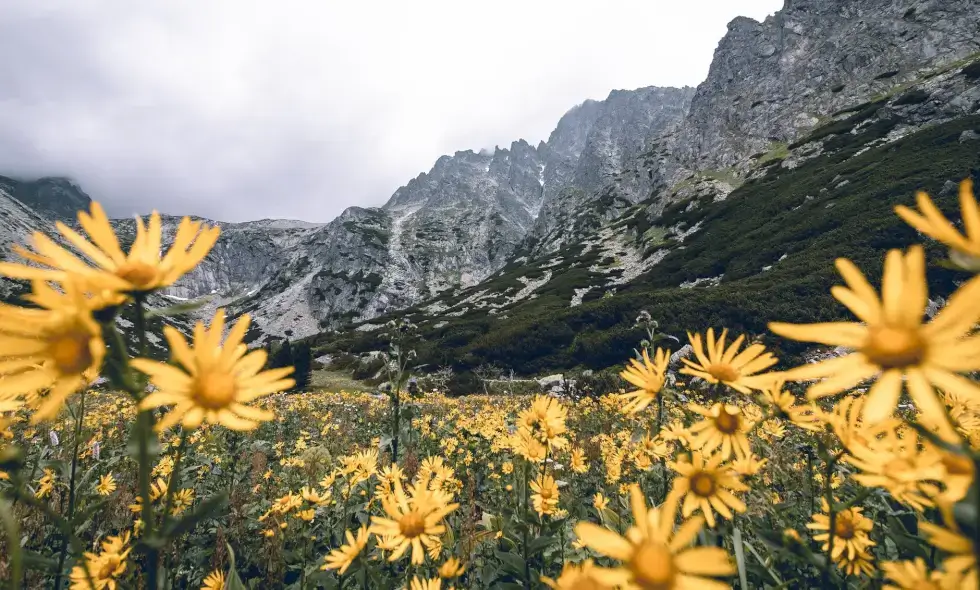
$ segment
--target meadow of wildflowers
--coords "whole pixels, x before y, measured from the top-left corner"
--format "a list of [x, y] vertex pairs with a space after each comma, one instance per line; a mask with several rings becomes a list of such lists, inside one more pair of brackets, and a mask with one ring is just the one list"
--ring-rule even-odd
[[[188, 336], [164, 327], [170, 363], [146, 358], [146, 295], [172, 284], [202, 260], [219, 237], [217, 230], [185, 218], [170, 248], [162, 249], [159, 215], [139, 224], [136, 242], [124, 253], [100, 206], [78, 215], [87, 237], [59, 223], [55, 229], [77, 250], [72, 254], [41, 233], [18, 251], [25, 263], [0, 263], [0, 274], [33, 283], [24, 305], [0, 305], [0, 583], [5, 588], [107, 589], [160, 588], [515, 588], [689, 590], [704, 588], [886, 588], [938, 590], [978, 587], [980, 424], [980, 276], [980, 213], [969, 180], [960, 186], [961, 232], [920, 192], [916, 209], [900, 206], [896, 212], [919, 232], [950, 247], [949, 262], [963, 272], [960, 287], [938, 314], [927, 319], [926, 258], [921, 245], [887, 252], [880, 286], [846, 258], [836, 262], [843, 283], [831, 292], [856, 321], [802, 325], [771, 323], [776, 336], [850, 351], [799, 367], [784, 367], [762, 343], [720, 327], [687, 335], [694, 353], [674, 366], [653, 333], [624, 364], [622, 393], [593, 398], [472, 395], [454, 398], [405, 389], [405, 364], [395, 358], [398, 377], [386, 395], [321, 391], [291, 393], [291, 368], [266, 369], [266, 352], [243, 345], [249, 317], [226, 319], [222, 309]], [[122, 306], [135, 306], [134, 347], [113, 320]]]

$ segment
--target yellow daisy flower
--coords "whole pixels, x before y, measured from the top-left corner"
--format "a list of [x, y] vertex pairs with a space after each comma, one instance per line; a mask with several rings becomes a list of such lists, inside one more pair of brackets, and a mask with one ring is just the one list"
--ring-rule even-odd
[[410, 487], [411, 496], [405, 494], [401, 482], [396, 480], [392, 495], [382, 498], [382, 506], [388, 518], [373, 516], [370, 532], [381, 537], [389, 537], [393, 549], [388, 561], [394, 561], [401, 557], [410, 546], [412, 549], [411, 562], [416, 565], [424, 563], [425, 557], [423, 546], [430, 547], [438, 541], [438, 536], [443, 534], [446, 528], [442, 521], [446, 515], [458, 508], [458, 503], [447, 503], [444, 494], [418, 487]]
[[[595, 587], [654, 588], [658, 590], [680, 590], [688, 588], [713, 587], [711, 578], [732, 575], [736, 570], [727, 553], [719, 547], [690, 547], [704, 523], [702, 518], [696, 517], [686, 521], [675, 530], [674, 523], [679, 496], [672, 492], [660, 508], [648, 509], [640, 487], [633, 485], [630, 490], [631, 501], [634, 523], [623, 537], [610, 530], [588, 522], [579, 522], [575, 528], [575, 533], [582, 543], [600, 554], [621, 562], [617, 568], [590, 568], [591, 578], [603, 584]], [[577, 578], [583, 578], [580, 571]]]
[[266, 353], [262, 348], [248, 352], [242, 341], [250, 322], [249, 316], [245, 315], [232, 327], [223, 345], [221, 339], [225, 323], [224, 309], [218, 309], [209, 329], [199, 321], [194, 330], [194, 346], [190, 347], [182, 334], [171, 327], [165, 326], [164, 333], [169, 343], [173, 359], [184, 368], [147, 359], [133, 359], [130, 365], [150, 376], [151, 382], [159, 389], [140, 401], [140, 410], [175, 405], [159, 424], [157, 429], [164, 431], [180, 421], [184, 428], [193, 429], [206, 422], [222, 425], [233, 430], [249, 430], [274, 417], [272, 412], [244, 405], [261, 397], [293, 387], [294, 381], [285, 377], [294, 371], [292, 367], [287, 367], [261, 371], [266, 361]]
[[740, 457], [746, 457], [752, 454], [747, 434], [752, 427], [752, 423], [744, 419], [742, 412], [737, 406], [719, 403], [714, 404], [710, 409], [691, 403], [688, 408], [706, 418], [692, 425], [689, 429], [692, 434], [690, 441], [691, 448], [710, 454], [720, 447], [722, 460], [726, 460], [731, 457], [733, 453]]
[[935, 571], [930, 572], [927, 568], [924, 560], [917, 556], [913, 561], [885, 562], [881, 563], [881, 569], [887, 579], [894, 583], [883, 586], [885, 590], [940, 590], [944, 589], [943, 580], [943, 574]]
[[347, 542], [337, 549], [332, 550], [328, 555], [324, 557], [325, 565], [320, 568], [323, 570], [329, 570], [338, 569], [338, 573], [342, 575], [350, 566], [367, 545], [369, 538], [368, 527], [362, 526], [357, 532], [356, 536], [352, 534], [350, 530], [345, 530], [345, 535]]
[[208, 574], [204, 579], [202, 585], [201, 590], [225, 590], [227, 582], [225, 575], [222, 571], [216, 570]]
[[[861, 514], [862, 509], [858, 507], [852, 507], [835, 513], [833, 544], [831, 556], [835, 561], [845, 554], [848, 560], [854, 560], [857, 556], [876, 544], [867, 536], [873, 527], [873, 522]], [[823, 514], [814, 514], [811, 522], [806, 525], [809, 529], [816, 531], [828, 531], [812, 535], [816, 542], [823, 542], [821, 549], [825, 553], [828, 549], [830, 536], [829, 532], [830, 526], [829, 506], [826, 499], [822, 499], [822, 506]]]
[[101, 477], [97, 486], [96, 485], [96, 490], [99, 495], [106, 496], [111, 495], [117, 488], [117, 484], [111, 472]]
[[547, 475], [536, 478], [538, 479], [530, 482], [530, 487], [533, 492], [531, 498], [535, 511], [540, 515], [544, 515], [553, 514], [557, 508], [559, 500], [559, 491], [556, 483], [554, 479], [551, 475]]
[[449, 557], [439, 568], [438, 573], [441, 578], [446, 579], [456, 578], [462, 575], [465, 571], [465, 567], [456, 557]]
[[[26, 298], [40, 309], [0, 304], [0, 401], [28, 393], [27, 404], [37, 410], [32, 417], [32, 423], [54, 418], [62, 408], [68, 396], [91, 383], [98, 375], [105, 353], [105, 347], [100, 326], [93, 318], [85, 292], [74, 282], [65, 283], [60, 292], [44, 282], [33, 281], [32, 294]], [[48, 390], [44, 395], [38, 394], [42, 390]]]
[[19, 255], [41, 267], [10, 263], [0, 263], [0, 273], [12, 278], [64, 282], [73, 276], [85, 279], [88, 283], [123, 292], [144, 292], [172, 285], [176, 280], [199, 264], [211, 250], [220, 233], [219, 227], [210, 227], [184, 216], [168, 253], [162, 257], [162, 228], [159, 214], [153, 211], [147, 227], [141, 218], [137, 218], [136, 238], [127, 255], [123, 253], [108, 218], [100, 205], [93, 201], [89, 212], [79, 212], [78, 220], [89, 239], [60, 222], [55, 222], [59, 233], [96, 266], [92, 267], [39, 231], [31, 236], [33, 251], [15, 247]]
[[682, 507], [682, 514], [686, 519], [699, 508], [710, 528], [715, 526], [714, 511], [728, 519], [733, 519], [732, 510], [742, 513], [746, 511], [746, 505], [731, 492], [749, 491], [749, 486], [742, 483], [730, 467], [722, 465], [723, 456], [716, 455], [705, 460], [701, 452], [696, 451], [692, 453], [691, 462], [670, 462], [670, 467], [682, 476], [675, 478], [671, 492], [685, 497]]
[[664, 385], [670, 354], [667, 350], [657, 348], [652, 362], [646, 349], [642, 353], [642, 362], [636, 359], [630, 359], [628, 367], [620, 373], [621, 377], [639, 389], [617, 396], [626, 403], [622, 407], [623, 412], [629, 414], [637, 414], [653, 402]]
[[420, 578], [416, 576], [410, 581], [410, 590], [440, 590], [442, 581], [441, 578], [437, 577], [429, 579]]
[[772, 323], [768, 326], [774, 333], [796, 340], [850, 348], [855, 351], [845, 356], [796, 368], [782, 374], [787, 379], [799, 381], [825, 379], [809, 388], [808, 394], [812, 399], [837, 394], [870, 379], [876, 380], [869, 392], [862, 416], [870, 422], [882, 421], [894, 412], [904, 383], [923, 416], [932, 425], [948, 425], [945, 408], [932, 385], [973, 400], [980, 397], [980, 387], [957, 373], [980, 370], [980, 337], [968, 337], [980, 313], [980, 278], [976, 278], [959, 288], [942, 311], [928, 324], [921, 323], [927, 302], [924, 249], [916, 245], [904, 256], [900, 250], [891, 250], [886, 256], [881, 300], [855, 265], [843, 258], [837, 260], [837, 267], [849, 287], [834, 286], [833, 296], [850, 309], [864, 323], [836, 322], [802, 325]]
[[959, 578], [962, 584], [961, 588], [975, 588], [980, 587], [980, 580], [974, 548], [974, 541], [959, 531], [947, 516], [947, 527], [926, 522], [919, 522], [919, 530], [929, 544], [949, 554], [942, 562], [944, 571]]
[[716, 341], [713, 328], [708, 328], [706, 335], [706, 342], [702, 344], [701, 335], [688, 333], [688, 337], [696, 358], [696, 362], [684, 358], [680, 359], [687, 366], [679, 372], [701, 378], [712, 384], [722, 383], [746, 395], [753, 389], [762, 389], [771, 384], [774, 378], [770, 375], [758, 375], [759, 371], [764, 371], [777, 363], [778, 359], [770, 353], [765, 351], [765, 346], [761, 344], [753, 344], [738, 352], [745, 339], [745, 335], [741, 335], [726, 348], [727, 329], [724, 329]]
[[926, 192], [918, 191], [916, 195], [917, 204], [921, 213], [903, 205], [896, 206], [895, 211], [901, 218], [918, 231], [950, 247], [950, 260], [962, 268], [974, 272], [980, 271], [980, 209], [973, 195], [973, 183], [971, 179], [965, 179], [960, 183], [959, 194], [962, 220], [965, 228], [965, 234], [961, 234], [934, 204]]
[[546, 576], [541, 576], [541, 581], [550, 588], [557, 590], [613, 590], [612, 586], [606, 585], [594, 577], [596, 569], [592, 560], [588, 559], [579, 564], [566, 563], [557, 579], [553, 579]]

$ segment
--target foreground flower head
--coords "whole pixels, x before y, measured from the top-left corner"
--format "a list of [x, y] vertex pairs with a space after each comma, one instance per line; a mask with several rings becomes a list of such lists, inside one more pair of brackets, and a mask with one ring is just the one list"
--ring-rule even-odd
[[[102, 551], [97, 554], [88, 551], [83, 555], [86, 565], [75, 565], [70, 574], [71, 590], [116, 590], [119, 578], [125, 574], [127, 566], [126, 561], [131, 550], [128, 546], [131, 534], [127, 532], [120, 536], [111, 536], [101, 543]], [[90, 574], [92, 583], [87, 580]], [[86, 566], [88, 570], [88, 576], [86, 572]]]
[[944, 514], [947, 527], [927, 522], [919, 522], [919, 531], [929, 544], [947, 553], [946, 557], [942, 563], [943, 570], [949, 575], [960, 581], [962, 588], [975, 588], [980, 587], [980, 576], [974, 548], [974, 540], [960, 532], [948, 515]]
[[294, 371], [292, 367], [279, 368], [266, 371], [261, 370], [266, 361], [266, 352], [260, 349], [248, 352], [242, 340], [250, 324], [250, 317], [244, 314], [231, 329], [223, 345], [221, 339], [225, 323], [224, 309], [218, 309], [208, 329], [199, 321], [195, 327], [193, 347], [189, 346], [183, 335], [172, 327], [164, 326], [164, 333], [168, 341], [173, 359], [183, 368], [147, 359], [135, 359], [130, 363], [136, 369], [147, 374], [158, 390], [147, 396], [139, 405], [142, 410], [172, 405], [176, 406], [160, 421], [159, 430], [165, 430], [180, 421], [185, 428], [197, 428], [203, 421], [219, 424], [234, 430], [249, 430], [274, 417], [272, 413], [245, 404], [272, 393], [288, 389], [294, 385], [294, 381], [285, 377]]
[[[833, 547], [831, 551], [832, 560], [838, 561], [843, 558], [848, 563], [855, 561], [859, 554], [866, 553], [868, 548], [876, 544], [868, 536], [873, 527], [873, 522], [862, 514], [862, 508], [853, 507], [836, 512], [833, 527]], [[809, 529], [817, 531], [826, 531], [813, 535], [814, 541], [823, 542], [821, 550], [826, 552], [830, 544], [830, 508], [825, 498], [822, 502], [823, 514], [813, 514], [812, 521], [806, 525]]]
[[530, 487], [533, 493], [531, 497], [535, 511], [540, 515], [547, 515], [554, 514], [558, 506], [559, 498], [559, 492], [556, 481], [551, 475], [539, 476], [536, 480], [530, 482]]
[[[672, 492], [660, 508], [648, 509], [640, 488], [634, 485], [629, 489], [634, 523], [623, 537], [610, 530], [588, 522], [579, 522], [574, 533], [584, 545], [603, 555], [621, 562], [617, 568], [589, 568], [591, 576], [583, 581], [594, 580], [604, 585], [594, 585], [595, 588], [620, 586], [629, 589], [647, 589], [668, 590], [692, 588], [726, 588], [727, 586], [709, 578], [733, 575], [735, 569], [728, 555], [723, 549], [715, 547], [689, 547], [704, 524], [703, 518], [696, 517], [686, 521], [675, 530], [674, 523], [679, 496]], [[549, 585], [553, 588], [574, 588], [570, 583], [566, 586]], [[577, 572], [576, 578], [583, 578], [582, 572]]]
[[381, 503], [388, 518], [373, 516], [370, 532], [387, 539], [386, 544], [391, 547], [392, 553], [388, 560], [394, 561], [401, 557], [410, 546], [412, 548], [411, 561], [415, 565], [425, 563], [425, 552], [423, 547], [429, 548], [439, 544], [439, 536], [445, 532], [446, 528], [442, 520], [460, 505], [456, 503], [448, 503], [444, 494], [421, 487], [410, 487], [411, 496], [406, 494], [400, 481], [395, 480], [393, 494], [382, 497]]
[[[36, 411], [32, 418], [35, 423], [56, 417], [69, 395], [89, 385], [98, 374], [105, 354], [105, 345], [100, 327], [93, 317], [84, 290], [75, 282], [66, 283], [60, 292], [44, 282], [34, 281], [32, 294], [28, 298], [39, 309], [0, 304], [0, 401], [23, 395], [31, 395], [27, 402]], [[44, 395], [32, 395], [45, 390]]]
[[669, 362], [669, 351], [657, 347], [652, 362], [646, 348], [642, 353], [642, 363], [636, 359], [630, 359], [630, 365], [619, 375], [625, 380], [639, 388], [619, 396], [626, 404], [622, 407], [622, 411], [629, 414], [634, 414], [643, 410], [655, 399], [665, 383], [666, 373]]
[[32, 250], [14, 247], [18, 254], [39, 267], [12, 263], [0, 263], [0, 273], [12, 278], [64, 282], [73, 277], [82, 279], [91, 284], [126, 292], [144, 292], [168, 286], [201, 262], [217, 241], [220, 231], [219, 227], [211, 227], [184, 217], [178, 228], [170, 250], [162, 257], [162, 227], [159, 213], [153, 212], [146, 226], [141, 218], [136, 218], [136, 238], [127, 255], [121, 250], [119, 242], [101, 205], [93, 201], [89, 212], [79, 212], [78, 220], [89, 239], [59, 221], [55, 223], [60, 234], [96, 266], [91, 266], [39, 231], [31, 236]]
[[834, 286], [831, 293], [864, 323], [836, 322], [802, 325], [771, 323], [769, 327], [776, 334], [796, 340], [850, 348], [855, 351], [845, 356], [796, 368], [784, 373], [785, 379], [800, 380], [826, 379], [809, 387], [808, 394], [812, 399], [837, 394], [870, 379], [876, 380], [869, 392], [862, 416], [874, 423], [888, 417], [895, 411], [904, 382], [924, 421], [932, 425], [948, 425], [944, 404], [934, 390], [934, 386], [974, 400], [980, 397], [980, 387], [957, 374], [980, 369], [980, 337], [968, 337], [980, 315], [980, 279], [974, 279], [959, 288], [942, 311], [928, 324], [922, 324], [927, 302], [924, 249], [916, 245], [904, 255], [900, 250], [889, 250], [885, 260], [881, 300], [858, 268], [847, 259], [838, 259], [836, 264], [848, 287]]
[[716, 341], [713, 328], [708, 328], [706, 335], [706, 342], [702, 344], [701, 335], [688, 333], [688, 337], [696, 357], [696, 362], [684, 358], [680, 359], [687, 366], [679, 372], [701, 378], [712, 384], [722, 383], [742, 393], [748, 394], [751, 389], [761, 389], [770, 384], [773, 377], [757, 374], [777, 364], [778, 360], [773, 354], [765, 351], [765, 345], [755, 343], [738, 352], [745, 339], [745, 335], [740, 335], [726, 348], [727, 329], [723, 330]]
[[926, 192], [920, 190], [916, 195], [917, 204], [921, 213], [903, 205], [896, 206], [895, 211], [901, 218], [918, 231], [950, 247], [950, 259], [962, 268], [975, 272], [980, 271], [980, 209], [974, 197], [972, 179], [965, 179], [960, 183], [959, 194], [961, 214], [966, 234], [961, 234], [934, 204]]
[[722, 465], [723, 457], [719, 454], [705, 460], [701, 452], [694, 451], [690, 462], [673, 462], [668, 465], [681, 475], [674, 480], [672, 491], [684, 497], [682, 512], [685, 519], [699, 509], [710, 527], [715, 527], [714, 511], [728, 519], [733, 519], [732, 509], [736, 512], [745, 512], [747, 507], [733, 492], [748, 491], [748, 487], [740, 481], [737, 475], [730, 467]]
[[216, 570], [208, 574], [208, 576], [203, 580], [201, 590], [226, 590], [227, 581], [225, 575], [222, 571]]

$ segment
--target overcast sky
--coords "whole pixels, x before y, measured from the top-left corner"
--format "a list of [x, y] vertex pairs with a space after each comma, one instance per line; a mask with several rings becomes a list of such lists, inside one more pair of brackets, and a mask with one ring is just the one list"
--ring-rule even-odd
[[430, 167], [439, 156], [459, 150], [489, 148], [523, 138], [534, 144], [546, 138], [563, 112], [588, 98], [603, 99], [614, 88], [697, 85], [706, 75], [714, 49], [731, 19], [740, 14], [761, 20], [782, 6], [782, 0], [602, 0], [543, 0], [340, 2], [325, 0], [0, 0], [0, 174], [12, 176], [66, 175], [73, 178], [115, 217], [157, 210], [234, 222], [271, 217], [326, 222], [350, 205], [381, 206], [396, 188]]

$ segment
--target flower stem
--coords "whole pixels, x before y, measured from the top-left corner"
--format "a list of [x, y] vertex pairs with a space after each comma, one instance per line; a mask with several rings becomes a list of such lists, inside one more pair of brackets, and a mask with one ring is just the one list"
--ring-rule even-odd
[[7, 534], [7, 547], [9, 554], [9, 564], [10, 570], [11, 590], [20, 590], [21, 586], [23, 555], [22, 549], [20, 545], [20, 536], [18, 524], [13, 515], [12, 505], [5, 500], [0, 501], [0, 521]]
[[[67, 516], [68, 521], [72, 522], [74, 517], [76, 496], [76, 480], [78, 457], [78, 450], [82, 432], [85, 412], [85, 398], [86, 390], [83, 388], [80, 393], [80, 398], [74, 434], [69, 486], [69, 494]], [[67, 554], [69, 540], [66, 536], [62, 540], [54, 586], [55, 590], [60, 590], [63, 574], [63, 570]]]
[[180, 469], [187, 442], [187, 432], [181, 428], [180, 440], [177, 449], [174, 464], [168, 486], [163, 515], [164, 525], [169, 517], [172, 507], [173, 495], [180, 482]]

